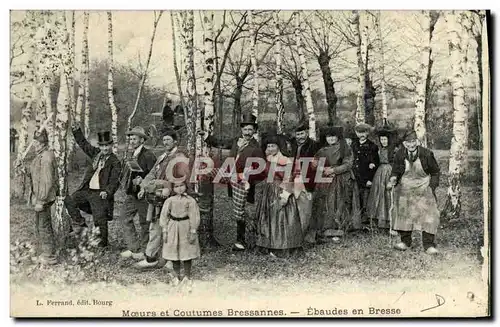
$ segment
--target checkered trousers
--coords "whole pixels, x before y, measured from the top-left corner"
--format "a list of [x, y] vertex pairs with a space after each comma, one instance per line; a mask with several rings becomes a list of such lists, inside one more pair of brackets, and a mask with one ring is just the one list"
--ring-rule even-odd
[[[233, 214], [233, 218], [237, 221], [245, 221], [245, 207], [247, 200], [248, 190], [245, 186], [245, 183], [242, 181], [237, 181], [228, 177], [220, 177], [220, 183], [229, 184], [232, 190]], [[220, 168], [213, 168], [211, 172], [206, 175], [208, 178], [213, 179], [219, 172]]]

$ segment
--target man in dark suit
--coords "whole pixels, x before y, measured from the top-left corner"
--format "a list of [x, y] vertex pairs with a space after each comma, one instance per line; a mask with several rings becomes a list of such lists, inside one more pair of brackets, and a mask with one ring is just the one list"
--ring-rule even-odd
[[74, 123], [72, 126], [72, 131], [76, 142], [92, 161], [92, 165], [86, 169], [83, 180], [76, 192], [65, 198], [65, 205], [68, 212], [72, 219], [72, 234], [76, 236], [80, 234], [86, 226], [85, 220], [81, 215], [80, 210], [93, 214], [94, 225], [99, 228], [100, 236], [101, 240], [98, 246], [105, 247], [108, 245], [108, 221], [113, 219], [113, 215], [114, 195], [119, 186], [119, 179], [121, 171], [121, 165], [119, 160], [116, 155], [112, 153], [112, 139], [109, 131], [98, 133], [98, 147], [92, 146], [85, 138], [78, 124]]
[[[256, 117], [250, 114], [244, 114], [240, 125], [241, 129], [241, 136], [229, 139], [222, 139], [206, 135], [206, 141], [209, 146], [231, 149], [229, 156], [235, 160], [235, 165], [234, 169], [238, 179], [232, 179], [228, 184], [228, 195], [232, 198], [233, 204], [233, 216], [237, 224], [237, 235], [233, 250], [238, 251], [243, 251], [247, 248], [245, 239], [246, 233], [245, 206], [247, 202], [252, 204], [255, 203], [255, 186], [257, 182], [263, 179], [262, 174], [250, 175], [246, 181], [243, 176], [246, 165], [247, 159], [254, 158], [260, 158], [265, 161], [265, 156], [258, 142], [254, 136], [257, 130], [258, 125], [256, 122]], [[258, 169], [257, 164], [252, 164], [252, 169]]]
[[380, 163], [378, 151], [378, 146], [368, 138], [373, 129], [372, 126], [365, 123], [362, 123], [355, 126], [355, 131], [357, 138], [352, 143], [352, 148], [354, 156], [353, 171], [359, 188], [361, 209], [363, 222], [368, 225], [369, 223], [366, 213], [367, 202], [370, 190], [375, 173]]
[[[143, 145], [148, 138], [143, 127], [137, 126], [126, 133], [130, 139], [129, 148], [133, 153], [131, 160], [127, 161], [123, 169], [123, 185], [126, 197], [121, 216], [121, 221], [123, 228], [124, 239], [128, 250], [121, 253], [121, 257], [127, 258], [144, 254], [149, 238], [149, 223], [147, 219], [148, 202], [144, 199], [138, 199], [137, 195], [140, 190], [140, 184], [153, 167], [157, 159], [154, 153]], [[138, 234], [135, 228], [134, 219], [135, 215], [138, 215], [141, 228]], [[139, 242], [136, 238], [139, 233]]]
[[[312, 196], [314, 191], [315, 185], [314, 181], [315, 173], [312, 163], [313, 160], [320, 147], [319, 143], [309, 137], [309, 126], [307, 123], [303, 123], [295, 128], [295, 137], [292, 141], [292, 155], [295, 159], [294, 170], [295, 177], [302, 181], [308, 180], [303, 183], [305, 189], [302, 190], [300, 195], [297, 199], [297, 204], [299, 208], [299, 213], [305, 240], [311, 243], [314, 242], [314, 237], [309, 233], [309, 229], [312, 211]], [[308, 166], [305, 176], [302, 173], [302, 166]]]

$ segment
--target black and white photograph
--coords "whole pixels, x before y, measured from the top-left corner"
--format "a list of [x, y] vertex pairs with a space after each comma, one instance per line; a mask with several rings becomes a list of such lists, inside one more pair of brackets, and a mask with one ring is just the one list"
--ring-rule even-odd
[[491, 75], [492, 13], [488, 10], [196, 10], [81, 10], [10, 10], [10, 317], [21, 318], [470, 318], [491, 316]]

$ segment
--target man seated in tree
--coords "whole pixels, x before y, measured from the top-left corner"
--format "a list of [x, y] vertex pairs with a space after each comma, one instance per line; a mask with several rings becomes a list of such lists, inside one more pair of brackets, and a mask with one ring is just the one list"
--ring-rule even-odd
[[[145, 252], [149, 238], [149, 223], [147, 220], [147, 212], [148, 204], [145, 199], [138, 199], [137, 195], [140, 190], [140, 185], [144, 179], [154, 166], [157, 158], [153, 152], [144, 146], [147, 136], [144, 128], [137, 126], [126, 133], [129, 138], [129, 149], [133, 151], [132, 158], [126, 162], [123, 168], [123, 180], [126, 197], [121, 217], [125, 242], [127, 246], [127, 250], [121, 253], [121, 257], [128, 258]], [[137, 240], [137, 233], [134, 222], [134, 215], [138, 215], [140, 227], [139, 236], [139, 240]]]
[[88, 166], [85, 172], [83, 180], [77, 190], [71, 195], [66, 197], [65, 203], [68, 213], [72, 219], [72, 234], [78, 236], [87, 227], [85, 221], [80, 212], [82, 210], [92, 214], [95, 226], [99, 228], [101, 242], [100, 240], [99, 246], [104, 247], [108, 246], [108, 221], [113, 220], [114, 195], [119, 186], [119, 180], [121, 169], [120, 161], [112, 151], [112, 139], [109, 131], [101, 132], [98, 133], [98, 147], [92, 146], [85, 138], [78, 123], [73, 123], [72, 130], [75, 140], [80, 147], [92, 160], [92, 165]]
[[135, 254], [131, 257], [140, 261], [135, 264], [136, 268], [162, 268], [167, 263], [161, 257], [163, 241], [162, 236], [162, 229], [159, 223], [160, 214], [164, 201], [169, 197], [172, 192], [173, 178], [185, 178], [189, 181], [190, 174], [188, 157], [178, 148], [178, 136], [175, 130], [167, 129], [162, 132], [162, 138], [165, 148], [165, 152], [159, 157], [151, 170], [139, 184], [140, 190], [137, 195], [140, 200], [145, 197], [148, 204], [147, 217], [147, 221], [150, 222], [149, 229], [149, 239], [144, 253]]
[[[244, 251], [246, 248], [246, 242], [245, 238], [246, 234], [245, 207], [246, 203], [255, 203], [255, 185], [263, 177], [260, 175], [250, 175], [247, 181], [243, 178], [244, 171], [247, 166], [247, 159], [254, 158], [260, 158], [265, 161], [265, 156], [258, 142], [254, 136], [257, 130], [258, 126], [256, 122], [256, 117], [250, 114], [244, 114], [240, 125], [241, 129], [241, 136], [227, 140], [210, 136], [205, 134], [206, 141], [209, 146], [219, 147], [223, 148], [230, 149], [229, 157], [233, 158], [235, 162], [235, 172], [238, 178], [232, 179], [228, 186], [228, 195], [232, 198], [233, 204], [233, 216], [237, 223], [236, 240], [232, 250], [239, 251]], [[252, 170], [257, 168], [252, 164]]]
[[395, 207], [393, 211], [393, 219], [394, 229], [401, 235], [401, 242], [394, 246], [397, 250], [405, 251], [412, 245], [412, 230], [422, 230], [422, 240], [424, 249], [429, 255], [438, 253], [435, 242], [435, 235], [438, 229], [440, 216], [435, 195], [435, 189], [439, 186], [440, 169], [432, 151], [419, 145], [415, 131], [408, 131], [404, 137], [403, 146], [395, 155], [391, 176], [387, 188], [395, 188]]
[[36, 132], [34, 136], [33, 145], [36, 155], [31, 164], [30, 168], [32, 196], [33, 197], [34, 209], [36, 213], [35, 220], [35, 230], [36, 240], [38, 244], [38, 252], [41, 252], [39, 259], [42, 263], [51, 264], [56, 264], [57, 260], [55, 256], [55, 240], [51, 220], [51, 207], [55, 200], [58, 193], [58, 187], [57, 170], [55, 158], [53, 151], [48, 148], [48, 136], [45, 129], [40, 132]]

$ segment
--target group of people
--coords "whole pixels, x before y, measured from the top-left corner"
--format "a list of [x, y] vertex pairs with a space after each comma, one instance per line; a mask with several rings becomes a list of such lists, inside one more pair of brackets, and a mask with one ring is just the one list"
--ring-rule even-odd
[[[437, 253], [435, 238], [439, 222], [435, 190], [439, 183], [439, 167], [432, 151], [419, 145], [415, 131], [407, 131], [401, 145], [396, 144], [396, 133], [386, 128], [377, 130], [378, 146], [368, 138], [374, 130], [369, 124], [355, 125], [355, 135], [345, 135], [342, 127], [330, 126], [320, 129], [319, 142], [310, 138], [307, 122], [295, 127], [293, 138], [273, 133], [257, 137], [258, 125], [253, 115], [242, 115], [241, 136], [226, 140], [201, 133], [209, 146], [229, 149], [229, 157], [234, 159], [229, 169], [234, 176], [221, 179], [227, 186], [232, 202], [232, 218], [236, 223], [236, 241], [233, 245], [233, 251], [245, 251], [248, 247], [247, 230], [251, 230], [255, 237], [255, 246], [273, 256], [287, 255], [303, 248], [306, 243], [338, 242], [352, 231], [377, 228], [396, 230], [402, 238], [394, 247], [402, 252], [411, 246], [412, 230], [423, 230], [423, 249], [430, 254]], [[191, 280], [191, 262], [200, 256], [198, 229], [200, 222], [200, 212], [191, 181], [192, 168], [186, 155], [178, 145], [178, 136], [175, 129], [166, 128], [161, 132], [165, 152], [158, 157], [144, 145], [148, 137], [143, 128], [138, 126], [127, 132], [131, 157], [122, 163], [112, 151], [112, 140], [109, 132], [98, 133], [98, 147], [92, 146], [85, 138], [79, 126], [75, 124], [71, 127], [76, 142], [93, 162], [87, 168], [82, 182], [76, 191], [65, 198], [65, 205], [72, 222], [71, 234], [77, 238], [88, 228], [80, 211], [91, 212], [95, 226], [99, 228], [100, 246], [108, 246], [108, 222], [113, 219], [115, 193], [122, 186], [126, 196], [120, 215], [126, 249], [119, 256], [137, 261], [134, 265], [138, 268], [160, 268], [170, 262], [176, 274], [178, 283]], [[36, 133], [34, 137], [37, 154], [31, 167], [36, 218], [37, 236], [41, 243], [41, 259], [48, 263], [56, 263], [53, 232], [50, 222], [50, 208], [57, 193], [57, 174], [53, 153], [48, 148], [48, 139], [46, 131]], [[256, 173], [248, 175], [248, 170], [257, 170], [255, 158], [267, 163]], [[247, 213], [249, 203], [255, 205], [255, 216]], [[219, 173], [221, 168], [216, 168], [206, 175], [212, 178]], [[136, 230], [133, 218], [138, 215], [140, 230]], [[181, 264], [184, 269], [185, 278], [181, 279]], [[286, 167], [291, 167], [291, 173], [286, 173]], [[174, 160], [179, 162], [174, 165], [168, 165]]]

